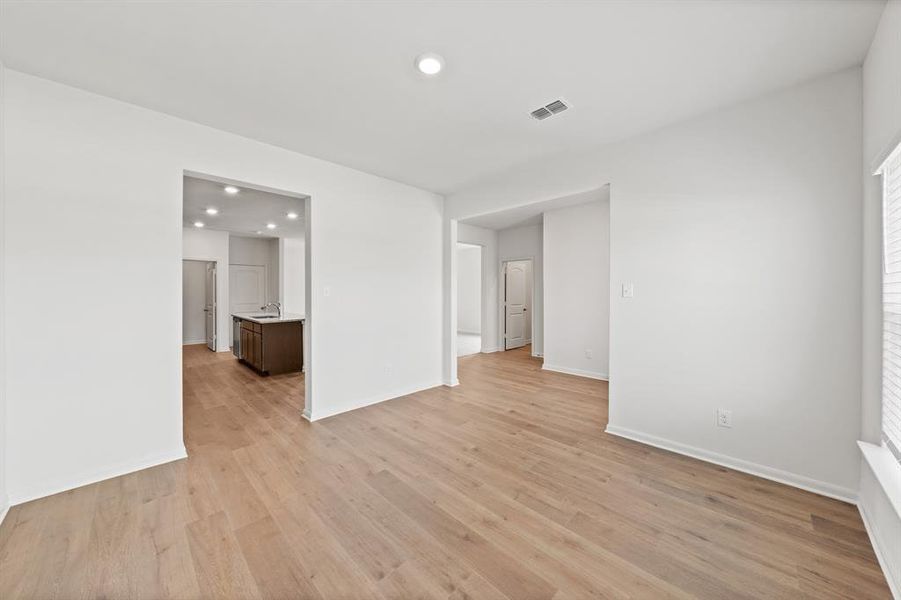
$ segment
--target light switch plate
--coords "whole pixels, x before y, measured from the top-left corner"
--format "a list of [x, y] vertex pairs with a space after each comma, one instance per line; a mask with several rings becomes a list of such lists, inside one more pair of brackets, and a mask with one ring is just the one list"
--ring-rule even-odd
[[634, 284], [630, 282], [631, 283], [626, 283], [622, 284], [622, 298], [634, 298]]

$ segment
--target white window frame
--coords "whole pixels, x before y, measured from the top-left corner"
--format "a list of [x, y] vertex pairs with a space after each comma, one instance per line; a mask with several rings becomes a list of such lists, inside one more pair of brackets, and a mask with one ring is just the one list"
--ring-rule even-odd
[[883, 236], [882, 247], [882, 321], [883, 325], [882, 388], [882, 412], [881, 433], [882, 443], [892, 454], [897, 461], [901, 464], [901, 143], [888, 156], [874, 174], [881, 176]]

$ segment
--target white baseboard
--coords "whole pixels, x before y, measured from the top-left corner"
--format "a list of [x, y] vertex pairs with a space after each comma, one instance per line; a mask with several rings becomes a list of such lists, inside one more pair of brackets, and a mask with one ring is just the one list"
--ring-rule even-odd
[[454, 387], [459, 386], [459, 380], [457, 379], [452, 380], [454, 381], [449, 382], [445, 380], [442, 385], [446, 387]]
[[482, 348], [479, 353], [494, 353], [502, 350], [501, 349], [500, 347], [490, 347], [486, 348]]
[[206, 340], [204, 339], [199, 339], [201, 340], [191, 341], [183, 341], [183, 346], [192, 345], [197, 345], [206, 344]]
[[458, 330], [457, 333], [459, 334], [472, 335], [476, 335], [481, 336], [481, 332], [479, 331]]
[[8, 513], [11, 506], [8, 498], [4, 495], [0, 500], [0, 526]]
[[877, 531], [866, 511], [862, 502], [858, 502], [857, 506], [878, 562], [885, 577], [891, 593], [895, 600], [901, 600], [901, 581], [896, 581], [893, 571], [888, 561], [882, 548], [881, 538], [877, 535]]
[[598, 380], [609, 381], [609, 374], [566, 367], [544, 363], [542, 369], [566, 374], [584, 377]]
[[788, 485], [856, 505], [857, 494], [855, 490], [771, 467], [684, 444], [649, 434], [609, 424], [605, 427], [607, 433], [694, 458]]
[[179, 448], [138, 460], [118, 463], [97, 469], [71, 477], [62, 478], [51, 482], [43, 482], [10, 496], [9, 503], [13, 506], [101, 481], [170, 462], [186, 458], [188, 453], [182, 444]]
[[303, 414], [304, 418], [312, 422], [316, 421], [376, 404], [382, 402], [404, 396], [428, 389], [439, 387], [445, 385], [443, 381], [433, 382], [418, 384], [396, 389], [389, 392], [358, 401], [352, 406], [341, 409], [314, 413], [305, 408]]

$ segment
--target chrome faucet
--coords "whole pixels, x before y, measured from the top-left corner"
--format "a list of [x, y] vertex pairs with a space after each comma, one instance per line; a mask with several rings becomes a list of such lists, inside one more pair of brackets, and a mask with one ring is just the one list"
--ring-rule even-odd
[[282, 306], [280, 302], [271, 302], [266, 305], [261, 307], [261, 310], [267, 310], [270, 306], [274, 306], [277, 309], [278, 313], [278, 318], [281, 319], [282, 317]]

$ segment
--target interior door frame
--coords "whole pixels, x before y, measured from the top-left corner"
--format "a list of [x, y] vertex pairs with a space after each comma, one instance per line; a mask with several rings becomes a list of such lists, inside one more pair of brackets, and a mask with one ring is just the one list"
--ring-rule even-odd
[[[214, 321], [216, 325], [216, 344], [218, 347], [219, 339], [218, 333], [219, 317], [219, 301], [218, 280], [220, 273], [221, 261], [211, 257], [205, 257], [201, 255], [195, 255], [184, 255], [180, 261], [183, 266], [185, 262], [192, 262], [208, 264], [213, 264], [216, 271], [216, 283], [214, 287], [215, 308]], [[182, 318], [182, 325], [184, 320], [184, 316], [181, 310], [180, 311]], [[181, 292], [182, 298], [184, 294], [184, 290], [182, 287]], [[204, 286], [206, 283], [204, 273]], [[217, 347], [214, 351], [219, 351]], [[203, 343], [206, 343], [205, 338]]]
[[[525, 256], [521, 257], [507, 257], [500, 260], [498, 274], [499, 279], [498, 284], [498, 317], [499, 351], [507, 351], [506, 344], [506, 264], [512, 262], [530, 262], [531, 284], [531, 295], [529, 309], [530, 307], [531, 338], [528, 344], [533, 344], [535, 333], [535, 301], [536, 297], [535, 272], [535, 267], [536, 261], [534, 256]], [[531, 352], [534, 356], [534, 345]]]
[[[219, 302], [218, 295], [218, 280], [219, 272], [218, 261], [207, 261], [205, 265], [207, 270], [205, 274], [205, 298], [208, 291], [209, 280], [206, 277], [211, 264], [213, 269], [212, 286], [212, 295], [213, 299], [212, 304], [213, 317], [212, 324], [212, 346], [210, 348], [209, 333], [206, 329], [209, 325], [209, 321], [208, 314], [205, 314], [205, 334], [208, 349], [214, 352], [218, 349]], [[207, 312], [206, 307], [203, 311]]]

